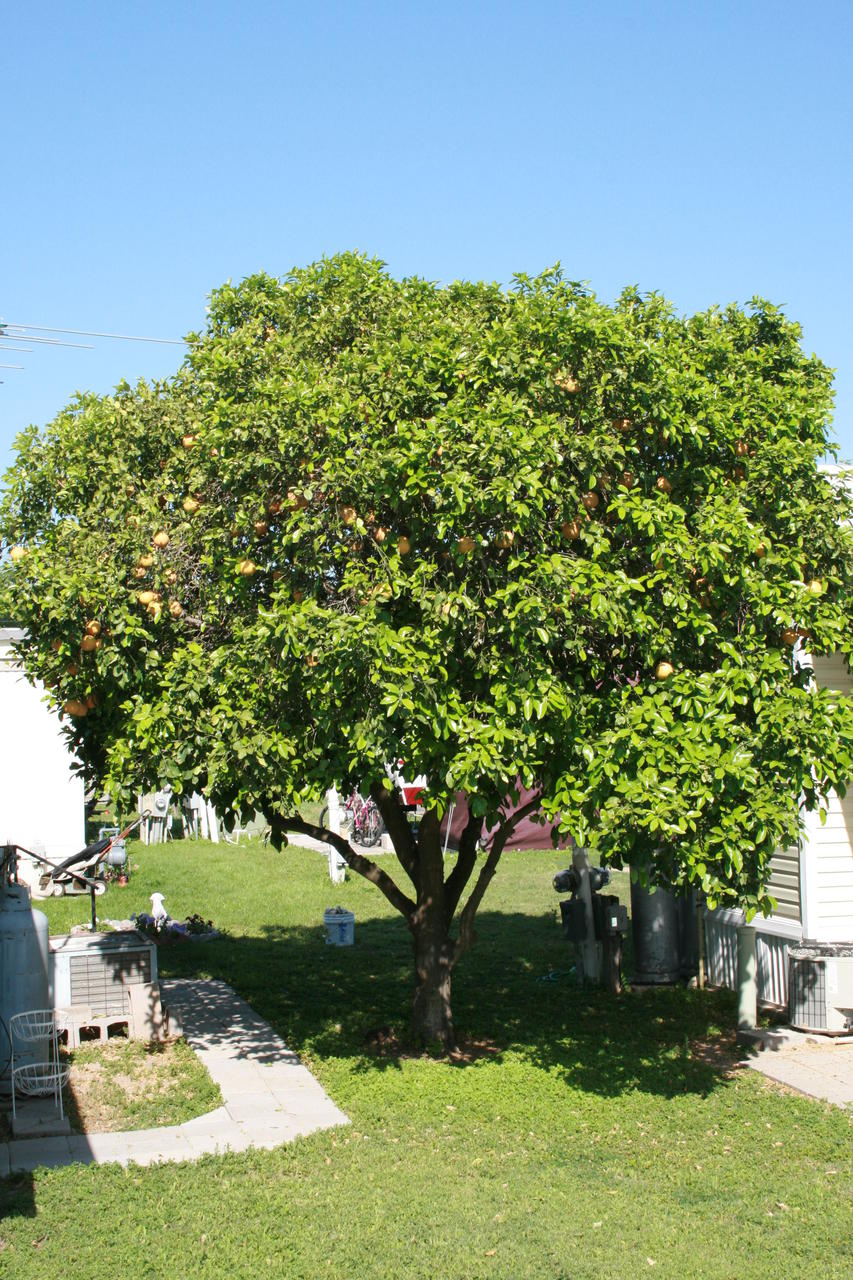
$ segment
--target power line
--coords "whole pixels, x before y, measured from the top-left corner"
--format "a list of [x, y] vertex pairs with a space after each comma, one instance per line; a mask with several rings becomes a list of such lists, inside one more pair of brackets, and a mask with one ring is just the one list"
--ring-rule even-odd
[[[21, 347], [5, 345], [0, 347], [0, 350], [5, 351], [32, 352], [32, 347]], [[6, 342], [1, 335], [0, 337], [0, 341]]]
[[53, 326], [44, 326], [7, 322], [4, 327], [10, 328], [67, 334], [81, 336], [91, 336], [119, 340], [148, 342], [161, 344], [178, 345], [187, 345], [185, 341], [145, 336], [120, 334], [114, 333], [61, 328]]
[[[7, 337], [39, 344], [45, 344], [60, 347], [94, 350], [93, 344], [82, 344], [62, 342], [61, 340], [36, 336], [31, 334], [15, 333], [6, 335], [5, 332], [0, 332], [0, 341], [6, 340]], [[0, 331], [3, 331], [8, 327], [0, 322]]]
[[14, 364], [7, 364], [3, 363], [5, 364], [0, 364], [0, 368], [9, 369], [19, 370], [23, 370], [25, 366]]

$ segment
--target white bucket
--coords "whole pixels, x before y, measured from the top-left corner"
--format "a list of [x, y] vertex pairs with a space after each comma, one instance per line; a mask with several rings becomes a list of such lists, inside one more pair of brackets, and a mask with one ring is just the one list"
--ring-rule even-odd
[[326, 943], [330, 945], [343, 946], [354, 945], [354, 914], [339, 906], [324, 910], [324, 924], [326, 932]]

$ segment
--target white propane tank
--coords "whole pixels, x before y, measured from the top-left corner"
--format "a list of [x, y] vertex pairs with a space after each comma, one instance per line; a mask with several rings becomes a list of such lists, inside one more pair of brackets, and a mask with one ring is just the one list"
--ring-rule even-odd
[[[12, 1015], [26, 1011], [50, 1008], [48, 961], [48, 919], [42, 911], [32, 910], [28, 888], [20, 884], [7, 884], [0, 889], [0, 1091], [11, 1092], [9, 1026]], [[42, 1042], [15, 1041], [15, 1064], [46, 1061], [47, 1044]]]

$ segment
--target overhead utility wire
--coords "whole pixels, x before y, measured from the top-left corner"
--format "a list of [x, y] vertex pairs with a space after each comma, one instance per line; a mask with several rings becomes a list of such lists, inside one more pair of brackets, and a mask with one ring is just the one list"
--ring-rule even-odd
[[24, 366], [13, 364], [7, 364], [3, 363], [5, 364], [0, 364], [0, 368], [19, 370], [23, 370]]
[[[8, 334], [0, 333], [0, 341], [4, 341], [10, 338], [27, 341], [33, 343], [52, 345], [54, 346], [92, 350], [94, 348], [93, 344], [82, 344], [62, 342], [61, 340], [41, 337], [30, 334], [16, 333]], [[0, 329], [4, 329], [6, 326], [0, 325]]]
[[[32, 352], [32, 347], [22, 347], [5, 345], [0, 347], [0, 350], [5, 351]], [[5, 341], [5, 339], [0, 338], [0, 341]]]
[[94, 331], [84, 331], [73, 329], [65, 329], [56, 327], [21, 324], [12, 322], [6, 322], [6, 327], [18, 329], [30, 330], [86, 336], [92, 336], [111, 339], [148, 342], [173, 345], [187, 345], [185, 341], [133, 335], [128, 335]]

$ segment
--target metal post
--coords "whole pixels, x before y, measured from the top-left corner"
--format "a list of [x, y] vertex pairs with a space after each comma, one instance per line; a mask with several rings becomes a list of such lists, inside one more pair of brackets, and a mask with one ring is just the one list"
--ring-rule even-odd
[[328, 809], [328, 814], [329, 830], [336, 835], [340, 835], [340, 797], [335, 785], [326, 792], [326, 798]]
[[757, 1025], [757, 979], [756, 956], [756, 932], [751, 926], [739, 926], [737, 930], [737, 971], [738, 993], [738, 1030], [754, 1029]]

